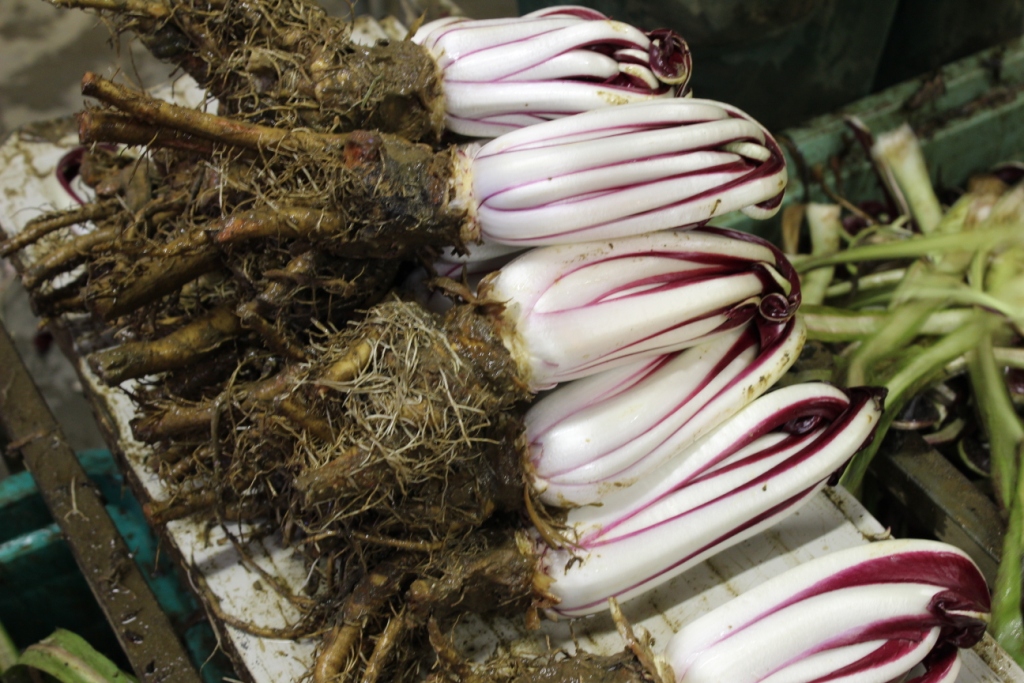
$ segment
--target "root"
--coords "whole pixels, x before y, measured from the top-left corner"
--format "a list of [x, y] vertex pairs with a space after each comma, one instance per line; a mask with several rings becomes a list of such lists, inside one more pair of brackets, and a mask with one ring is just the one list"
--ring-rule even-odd
[[210, 141], [254, 151], [273, 149], [295, 153], [321, 152], [326, 149], [341, 149], [349, 137], [343, 134], [333, 135], [316, 133], [306, 130], [290, 130], [247, 123], [167, 103], [103, 78], [93, 73], [87, 73], [82, 80], [82, 94], [95, 98], [149, 124], [167, 128], [203, 138]]
[[7, 257], [59, 229], [92, 221], [105, 219], [115, 214], [121, 206], [117, 201], [106, 200], [59, 212], [46, 214], [38, 218], [29, 221], [21, 232], [0, 244], [0, 257]]
[[241, 504], [226, 505], [221, 502], [219, 492], [207, 490], [192, 495], [188, 498], [181, 500], [156, 501], [145, 504], [143, 510], [148, 520], [154, 525], [163, 525], [173, 521], [201, 513], [206, 513], [218, 508], [220, 516], [224, 519], [234, 521], [247, 521], [259, 518], [265, 511], [260, 504], [245, 505]]
[[268, 379], [228, 389], [226, 400], [213, 399], [190, 405], [182, 405], [173, 401], [161, 406], [152, 414], [138, 420], [131, 425], [135, 438], [148, 443], [154, 443], [192, 433], [209, 433], [210, 427], [215, 415], [226, 405], [235, 405], [244, 412], [256, 403], [273, 401], [277, 397], [283, 395], [292, 387], [296, 379], [294, 370], [284, 371]]
[[673, 683], [676, 679], [668, 662], [654, 653], [651, 648], [650, 636], [639, 638], [622, 612], [616, 599], [613, 597], [608, 599], [610, 612], [617, 629], [627, 648], [637, 659], [643, 668], [645, 674], [655, 683]]
[[183, 501], [176, 501], [172, 499], [167, 501], [153, 501], [144, 505], [145, 516], [155, 525], [162, 525], [170, 521], [181, 519], [202, 511], [210, 510], [218, 504], [219, 496], [216, 491], [207, 490], [198, 493]]
[[531, 486], [525, 486], [524, 491], [524, 505], [529, 519], [547, 545], [555, 549], [563, 549], [570, 548], [576, 545], [562, 535], [547, 514], [541, 514], [533, 499], [533, 492]]
[[307, 407], [301, 404], [297, 400], [289, 398], [278, 401], [277, 406], [278, 413], [285, 417], [295, 427], [306, 432], [322, 442], [333, 445], [336, 438], [335, 430], [328, 421], [311, 414]]
[[272, 351], [294, 361], [301, 362], [308, 360], [308, 356], [305, 349], [285, 331], [274, 326], [259, 313], [257, 302], [246, 302], [238, 306], [236, 313], [241, 322], [242, 327], [255, 331], [266, 343]]
[[392, 41], [366, 48], [349, 42], [351, 27], [347, 21], [330, 17], [316, 4], [308, 0], [257, 1], [239, 4], [215, 0], [199, 3], [180, 0], [50, 0], [57, 6], [87, 8], [111, 14], [116, 31], [135, 31], [156, 57], [176, 63], [221, 103], [222, 110], [232, 116], [291, 129], [331, 131], [365, 129], [389, 131], [410, 140], [437, 140], [443, 127], [444, 109], [440, 72], [427, 50], [409, 41]]
[[408, 628], [404, 611], [392, 617], [379, 637], [369, 660], [365, 668], [361, 683], [376, 683], [382, 674], [383, 670], [395, 648]]
[[130, 14], [148, 17], [154, 19], [167, 19], [171, 14], [171, 8], [164, 3], [151, 0], [48, 0], [55, 6], [61, 8], [71, 8], [104, 10], [122, 14]]
[[37, 313], [55, 316], [65, 312], [84, 309], [84, 299], [81, 294], [82, 289], [88, 281], [88, 273], [83, 271], [67, 283], [55, 288], [50, 288], [45, 291], [33, 291], [32, 303]]
[[373, 544], [413, 552], [430, 553], [444, 549], [444, 543], [440, 541], [425, 541], [387, 538], [374, 534], [354, 531], [349, 534], [352, 538]]
[[159, 387], [160, 395], [178, 398], [187, 401], [200, 399], [212, 389], [224, 383], [238, 367], [240, 361], [238, 350], [228, 347], [222, 347], [214, 354], [193, 366], [168, 373], [161, 381]]
[[215, 233], [215, 241], [222, 246], [229, 246], [256, 239], [277, 238], [314, 238], [316, 233], [328, 236], [342, 232], [347, 223], [342, 216], [313, 208], [284, 206], [273, 209], [263, 209], [248, 211], [217, 221], [211, 227], [211, 232]]
[[351, 447], [323, 466], [303, 472], [295, 481], [296, 491], [303, 496], [304, 505], [311, 506], [335, 497], [357, 494], [361, 490], [371, 490], [378, 484], [389, 479], [387, 469], [381, 465], [367, 467], [367, 454], [356, 447]]
[[300, 609], [308, 610], [317, 604], [316, 600], [297, 595], [287, 588], [278, 577], [270, 574], [254, 560], [236, 537], [229, 530], [223, 519], [219, 519], [220, 525], [222, 530], [238, 554], [244, 566], [261, 577], [276, 593]]
[[117, 238], [119, 231], [117, 227], [108, 227], [79, 236], [69, 243], [50, 252], [32, 266], [26, 270], [23, 276], [23, 284], [28, 291], [37, 290], [42, 283], [62, 273], [70, 271], [85, 261], [93, 251], [106, 248], [112, 245]]
[[473, 668], [458, 652], [454, 644], [443, 632], [435, 619], [431, 618], [427, 623], [429, 641], [438, 658], [441, 668], [452, 672], [460, 683], [493, 683], [493, 678], [478, 674]]
[[461, 553], [450, 556], [440, 579], [422, 578], [413, 583], [408, 592], [408, 602], [412, 614], [422, 620], [432, 617], [443, 619], [462, 610], [485, 614], [510, 608], [525, 611], [531, 604], [533, 597], [533, 578], [537, 571], [535, 558], [526, 556], [513, 545], [488, 550], [472, 555]]
[[317, 383], [326, 386], [328, 382], [338, 384], [351, 381], [366, 368], [370, 360], [373, 349], [370, 343], [364, 339], [356, 343], [343, 357], [326, 369], [322, 375], [318, 378]]
[[349, 596], [342, 610], [340, 622], [327, 637], [314, 665], [313, 674], [313, 683], [330, 683], [341, 671], [355, 649], [367, 621], [381, 613], [389, 601], [400, 592], [409, 572], [403, 556], [384, 562], [361, 579]]
[[221, 306], [215, 309], [161, 339], [150, 341], [133, 342], [92, 354], [88, 360], [90, 367], [106, 383], [111, 386], [119, 385], [124, 381], [184, 367], [197, 361], [218, 347], [243, 333], [244, 329], [240, 320], [229, 308]]
[[336, 625], [324, 639], [314, 665], [313, 672], [313, 683], [333, 683], [343, 670], [360, 634], [360, 626], [353, 624]]
[[174, 149], [210, 157], [214, 149], [210, 141], [195, 137], [187, 133], [145, 124], [129, 117], [102, 111], [88, 110], [78, 115], [79, 139], [82, 144], [103, 143], [110, 143], [158, 148]]
[[315, 637], [322, 634], [325, 630], [306, 624], [300, 623], [290, 627], [280, 628], [262, 627], [245, 620], [233, 616], [224, 612], [219, 603], [219, 598], [206, 588], [207, 599], [205, 603], [217, 620], [231, 627], [251, 635], [262, 638], [281, 640], [296, 640]]
[[113, 320], [138, 309], [168, 294], [178, 290], [184, 285], [200, 276], [216, 270], [220, 264], [220, 253], [210, 245], [200, 245], [197, 251], [161, 259], [157, 258], [148, 260], [141, 265], [137, 274], [133, 274], [128, 284], [121, 291], [117, 291], [115, 282], [106, 282], [107, 292], [90, 294], [90, 306], [104, 320]]

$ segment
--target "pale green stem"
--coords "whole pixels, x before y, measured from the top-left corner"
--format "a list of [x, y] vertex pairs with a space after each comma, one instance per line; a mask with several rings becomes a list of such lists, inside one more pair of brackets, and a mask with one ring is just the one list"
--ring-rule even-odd
[[1024, 662], [1024, 618], [1021, 611], [1022, 587], [1022, 552], [1024, 552], [1024, 477], [1020, 477], [1010, 506], [1008, 524], [1004, 537], [1002, 551], [992, 596], [992, 608], [989, 628], [995, 640], [1019, 663]]
[[902, 349], [916, 337], [927, 320], [941, 305], [941, 301], [909, 302], [888, 314], [888, 319], [876, 332], [866, 339], [850, 356], [846, 373], [845, 386], [859, 386], [867, 384], [871, 381], [868, 376], [869, 371], [894, 350]]
[[[1002, 320], [988, 315], [984, 322], [984, 333], [978, 345], [966, 355], [968, 370], [978, 415], [989, 440], [990, 465], [996, 494], [1003, 510], [1011, 508], [1011, 498], [1016, 490], [1019, 471], [1018, 454], [1024, 442], [1024, 427], [1017, 415], [1000, 366], [994, 356], [994, 334], [1001, 328]], [[1017, 279], [1021, 263], [1018, 259], [993, 268], [986, 279], [985, 268], [988, 261], [988, 252], [979, 251], [972, 260], [969, 276], [971, 293], [987, 297], [983, 290], [986, 282], [995, 292]]]
[[966, 288], [932, 287], [925, 286], [904, 289], [900, 294], [907, 298], [922, 301], [938, 300], [966, 306], [976, 305], [998, 313], [1013, 321], [1019, 321], [1024, 312], [991, 295]]
[[860, 487], [869, 464], [880, 445], [892, 421], [901, 413], [910, 397], [925, 387], [941, 375], [946, 365], [952, 360], [961, 356], [976, 345], [984, 331], [980, 320], [971, 321], [944, 337], [920, 353], [915, 355], [885, 383], [888, 393], [884, 412], [871, 445], [854, 456], [843, 475], [841, 483], [850, 491], [856, 493]]
[[[841, 211], [839, 205], [811, 203], [806, 208], [806, 218], [811, 239], [812, 255], [823, 256], [839, 252], [843, 227], [840, 219]], [[807, 274], [801, 281], [802, 302], [806, 304], [821, 304], [834, 275], [834, 267], [817, 269]]]
[[988, 437], [992, 476], [999, 501], [1003, 509], [1008, 509], [1017, 484], [1018, 468], [1017, 456], [1024, 439], [1024, 427], [1017, 416], [1003, 377], [1002, 369], [994, 358], [992, 338], [992, 323], [989, 323], [977, 346], [966, 355], [969, 375], [980, 420]]
[[878, 136], [872, 150], [872, 155], [890, 171], [908, 203], [912, 214], [922, 234], [933, 233], [942, 220], [942, 208], [931, 183], [926, 163], [919, 142], [909, 125], [905, 124], [899, 128]]
[[[843, 342], [856, 341], [875, 333], [885, 324], [891, 314], [887, 311], [852, 311], [848, 309], [825, 306], [812, 306], [801, 306], [800, 313], [807, 326], [808, 338], [828, 342]], [[919, 330], [919, 334], [929, 336], [939, 336], [947, 334], [962, 326], [965, 322], [973, 317], [974, 311], [970, 309], [951, 309], [937, 312], [928, 317]]]
[[1022, 240], [1022, 231], [1014, 227], [1001, 227], [962, 233], [921, 236], [899, 241], [865, 245], [851, 248], [830, 256], [809, 258], [795, 265], [798, 272], [803, 273], [817, 268], [849, 263], [930, 256], [953, 251], [971, 250], [990, 247], [1001, 242]]
[[16, 664], [19, 654], [17, 649], [2, 624], [0, 624], [0, 675]]
[[1008, 347], [997, 347], [993, 349], [993, 356], [996, 362], [1002, 366], [1018, 369], [1024, 369], [1024, 348]]
[[113, 663], [90, 646], [84, 639], [68, 631], [60, 629], [39, 643], [28, 647], [19, 658], [18, 663], [42, 671], [63, 683], [138, 683], [135, 678], [119, 670]]
[[848, 294], [853, 291], [855, 282], [858, 290], [865, 291], [897, 284], [902, 280], [907, 270], [900, 268], [873, 273], [859, 277], [856, 281], [850, 280], [832, 283], [826, 291], [826, 298], [831, 298]]

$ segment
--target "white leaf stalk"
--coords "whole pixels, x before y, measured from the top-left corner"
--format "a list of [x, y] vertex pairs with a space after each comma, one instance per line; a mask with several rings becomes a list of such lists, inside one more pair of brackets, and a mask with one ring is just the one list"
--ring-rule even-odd
[[760, 397], [689, 448], [629, 486], [606, 493], [597, 505], [571, 509], [566, 523], [575, 548], [543, 548], [539, 567], [552, 581], [550, 592], [560, 600], [553, 610], [566, 616], [580, 616], [605, 609], [610, 596], [620, 601], [631, 599], [673, 578], [703, 560], [771, 526], [798, 509], [832, 477], [853, 454], [869, 443], [882, 411], [880, 396], [872, 389], [841, 390], [821, 382], [789, 386]]
[[607, 492], [628, 486], [646, 473], [657, 468], [773, 386], [799, 356], [806, 334], [802, 320], [797, 316], [787, 323], [779, 339], [763, 347], [755, 326], [749, 324], [703, 344], [676, 353], [643, 360], [559, 387], [529, 409], [525, 419], [530, 482], [545, 504], [562, 507], [579, 506], [599, 502]]
[[504, 305], [500, 325], [503, 341], [516, 360], [523, 377], [535, 391], [647, 357], [661, 355], [703, 343], [754, 319], [764, 344], [777, 337], [800, 303], [799, 280], [785, 257], [768, 242], [744, 233], [714, 229], [665, 231], [614, 240], [534, 249], [514, 260], [480, 283], [479, 297]]
[[958, 647], [972, 647], [984, 633], [990, 607], [988, 589], [976, 565], [960, 550], [942, 543], [918, 540], [890, 540], [851, 548], [807, 562], [760, 585], [683, 627], [670, 641], [665, 654], [678, 683], [804, 683], [812, 681], [879, 683], [900, 680], [922, 661], [927, 671], [909, 683], [953, 683], [960, 666]]
[[460, 204], [465, 204], [470, 217], [462, 236], [467, 244], [483, 239], [521, 247], [607, 239], [697, 225], [736, 210], [761, 220], [777, 213], [788, 177], [783, 154], [774, 139], [761, 125], [734, 107], [708, 100], [678, 98], [649, 101], [592, 111], [508, 133], [480, 147], [463, 148], [455, 179]]
[[677, 33], [665, 30], [648, 33], [581, 6], [550, 7], [518, 18], [479, 20], [451, 17], [428, 23], [418, 30], [412, 40], [427, 49], [436, 61], [442, 77], [447, 128], [455, 133], [476, 137], [494, 137], [522, 127], [599, 108], [686, 93], [692, 66], [688, 44]]

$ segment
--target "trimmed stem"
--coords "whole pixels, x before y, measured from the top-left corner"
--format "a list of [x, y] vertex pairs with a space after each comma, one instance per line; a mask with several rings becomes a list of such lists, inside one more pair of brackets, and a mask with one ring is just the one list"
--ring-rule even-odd
[[930, 234], [937, 228], [942, 219], [942, 208], [934, 192], [920, 145], [909, 125], [904, 125], [897, 129], [879, 136], [872, 150], [872, 155], [891, 172], [907, 200], [916, 223], [922, 234]]
[[[840, 217], [840, 207], [829, 204], [811, 204], [807, 206], [806, 217], [812, 244], [812, 256], [825, 256], [838, 252], [841, 245], [840, 235], [844, 232]], [[834, 274], [834, 267], [815, 269], [802, 278], [801, 287], [803, 304], [821, 304], [825, 297]]]

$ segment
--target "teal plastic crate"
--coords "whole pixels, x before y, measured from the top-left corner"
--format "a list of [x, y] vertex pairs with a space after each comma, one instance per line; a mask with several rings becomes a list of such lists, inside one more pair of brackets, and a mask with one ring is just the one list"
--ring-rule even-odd
[[[128, 666], [115, 637], [93, 596], [56, 524], [52, 519], [29, 473], [23, 472], [0, 481], [0, 618], [19, 650], [49, 635], [57, 628], [65, 628], [80, 635], [122, 667]], [[235, 678], [229, 660], [216, 649], [216, 639], [198, 602], [182, 585], [167, 555], [159, 553], [158, 541], [148, 526], [139, 503], [127, 488], [111, 454], [105, 450], [80, 452], [79, 458], [88, 475], [101, 491], [108, 511], [162, 607], [183, 639], [205, 683], [219, 683], [224, 677]]]

